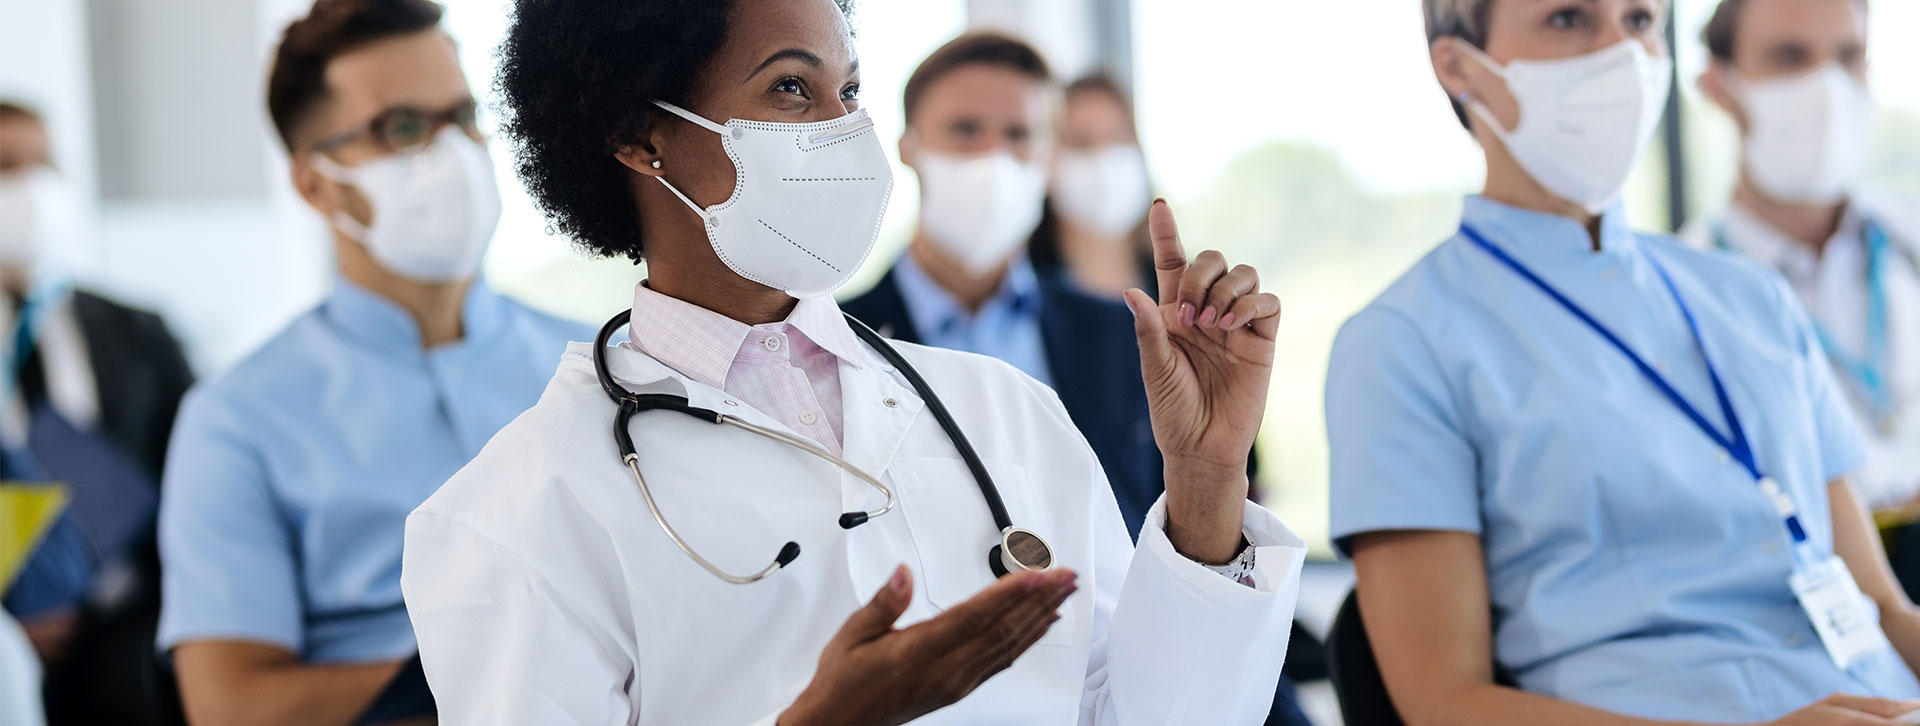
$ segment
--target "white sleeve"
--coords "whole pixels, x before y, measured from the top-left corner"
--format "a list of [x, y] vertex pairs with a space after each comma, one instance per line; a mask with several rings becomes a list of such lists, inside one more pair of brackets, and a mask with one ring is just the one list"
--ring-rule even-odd
[[402, 586], [427, 679], [436, 699], [441, 723], [462, 725], [575, 724], [627, 724], [632, 716], [626, 689], [634, 668], [609, 637], [588, 626], [545, 579], [517, 555], [464, 524], [431, 512], [417, 511], [408, 517], [403, 555]]
[[1084, 725], [1115, 726], [1154, 723], [1261, 723], [1270, 710], [1286, 651], [1306, 546], [1269, 511], [1247, 502], [1242, 526], [1256, 556], [1253, 588], [1231, 581], [1176, 552], [1166, 534], [1165, 494], [1148, 512], [1137, 546], [1127, 547], [1124, 529], [1118, 539], [1098, 532], [1100, 569], [1110, 560], [1130, 561], [1123, 583], [1114, 588], [1103, 585], [1096, 594], [1096, 627], [1080, 721]]

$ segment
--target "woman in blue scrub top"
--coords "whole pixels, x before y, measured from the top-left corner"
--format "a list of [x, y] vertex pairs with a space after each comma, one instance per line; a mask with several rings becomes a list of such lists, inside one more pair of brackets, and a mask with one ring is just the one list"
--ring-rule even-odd
[[[1485, 192], [1466, 200], [1460, 233], [1440, 245], [1343, 328], [1333, 354], [1327, 389], [1335, 543], [1356, 562], [1360, 608], [1395, 706], [1413, 723], [1642, 724], [1642, 719], [1793, 724], [1877, 724], [1920, 707], [1912, 664], [1920, 661], [1920, 614], [1895, 585], [1873, 533], [1843, 476], [1862, 462], [1862, 448], [1804, 314], [1779, 278], [1759, 266], [1628, 229], [1618, 197], [1627, 175], [1649, 144], [1669, 91], [1670, 63], [1661, 35], [1667, 7], [1656, 0], [1423, 0], [1435, 72], [1487, 156]], [[1519, 688], [1495, 685], [1496, 666]]]

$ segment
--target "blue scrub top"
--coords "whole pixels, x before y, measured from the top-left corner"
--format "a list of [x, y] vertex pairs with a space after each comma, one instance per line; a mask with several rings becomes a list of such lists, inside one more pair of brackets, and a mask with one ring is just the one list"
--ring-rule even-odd
[[184, 641], [218, 639], [255, 641], [287, 648], [311, 663], [357, 662], [407, 657], [416, 649], [400, 586], [404, 518], [477, 453], [500, 428], [537, 401], [569, 341], [592, 340], [590, 328], [535, 312], [476, 282], [464, 305], [464, 339], [425, 351], [410, 314], [388, 300], [340, 279], [329, 297], [221, 378], [193, 391], [182, 406], [164, 477], [159, 536], [163, 566], [163, 608], [158, 640], [163, 651]]
[[[1768, 721], [1836, 692], [1895, 698], [1920, 698], [1920, 683], [1890, 648], [1843, 672], [1834, 666], [1787, 584], [1793, 562], [1786, 528], [1747, 472], [1689, 420], [1616, 349], [1537, 288], [1458, 235], [1437, 248], [1342, 328], [1331, 359], [1326, 399], [1331, 455], [1332, 532], [1344, 553], [1356, 534], [1386, 530], [1454, 530], [1481, 536], [1486, 556], [1497, 658], [1526, 690], [1638, 717], [1714, 721]], [[1582, 225], [1475, 197], [1465, 203], [1464, 219], [1619, 335], [1725, 432], [1700, 349], [1648, 256], [1657, 255], [1692, 310], [1764, 470], [1792, 493], [1817, 553], [1831, 554], [1833, 531], [1825, 484], [1859, 466], [1865, 454], [1803, 310], [1775, 273], [1756, 263], [1629, 230], [1619, 207], [1603, 215], [1600, 253]]]

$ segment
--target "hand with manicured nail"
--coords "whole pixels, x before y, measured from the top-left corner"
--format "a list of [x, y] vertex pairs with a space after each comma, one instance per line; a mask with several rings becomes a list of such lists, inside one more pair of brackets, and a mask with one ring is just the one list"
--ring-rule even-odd
[[921, 623], [897, 630], [893, 625], [912, 601], [912, 576], [903, 564], [868, 604], [853, 614], [823, 650], [813, 680], [778, 720], [778, 726], [852, 725], [895, 726], [957, 702], [991, 677], [1008, 668], [1058, 621], [1057, 609], [1077, 590], [1076, 574], [1068, 569], [1016, 573], [999, 579], [971, 599]]
[[1169, 205], [1157, 199], [1148, 211], [1160, 297], [1157, 303], [1138, 288], [1124, 293], [1133, 312], [1154, 436], [1166, 462], [1168, 537], [1184, 555], [1203, 562], [1224, 563], [1238, 554], [1247, 488], [1246, 463], [1265, 408], [1282, 305], [1275, 294], [1260, 292], [1257, 271], [1245, 265], [1231, 267], [1219, 252], [1207, 250], [1188, 262]]

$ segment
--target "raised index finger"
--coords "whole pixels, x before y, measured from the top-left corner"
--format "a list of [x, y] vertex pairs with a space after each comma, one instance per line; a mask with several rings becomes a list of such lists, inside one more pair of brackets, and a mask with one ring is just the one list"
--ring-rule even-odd
[[1160, 304], [1171, 304], [1177, 301], [1181, 281], [1188, 264], [1188, 259], [1180, 240], [1177, 227], [1169, 206], [1164, 200], [1156, 199], [1149, 208], [1148, 224], [1156, 272]]

